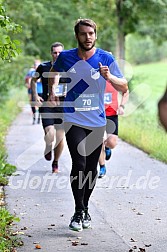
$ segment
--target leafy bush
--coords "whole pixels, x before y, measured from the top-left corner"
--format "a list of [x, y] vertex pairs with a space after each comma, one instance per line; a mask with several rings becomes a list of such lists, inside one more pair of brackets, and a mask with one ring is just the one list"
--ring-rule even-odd
[[0, 45], [0, 58], [4, 60], [10, 60], [14, 57], [19, 53], [21, 52], [21, 49], [19, 48], [20, 44], [20, 41], [12, 39], [10, 35], [9, 37], [9, 33], [16, 33], [21, 32], [21, 26], [13, 22], [12, 21], [6, 14], [6, 11], [3, 5], [0, 2], [0, 25], [1, 29], [0, 36], [1, 34]]
[[[9, 96], [15, 94], [12, 92], [14, 92], [13, 88], [19, 87], [17, 88], [22, 89], [24, 86], [24, 78], [30, 67], [33, 65], [34, 59], [33, 57], [26, 57], [23, 55], [21, 55], [17, 57], [10, 62], [5, 62], [0, 61], [0, 95], [1, 93], [0, 99], [0, 103], [5, 106], [5, 101], [8, 100]], [[17, 90], [17, 92], [19, 91], [20, 93], [20, 90]]]
[[[127, 36], [126, 41], [126, 60], [134, 64], [141, 64], [153, 62], [156, 62], [166, 58], [167, 52], [167, 42], [165, 42], [161, 45], [158, 45], [148, 36], [141, 37], [141, 36], [133, 34], [131, 34]], [[142, 51], [141, 49], [142, 47]]]
[[5, 160], [1, 158], [0, 161], [0, 186], [4, 186], [8, 184], [8, 180], [7, 176], [11, 176], [16, 170], [16, 166], [10, 164], [5, 162]]
[[16, 237], [14, 232], [11, 229], [12, 225], [14, 222], [18, 222], [20, 219], [10, 214], [4, 207], [0, 207], [0, 224], [1, 222], [0, 229], [0, 251], [10, 252], [16, 247], [20, 245], [22, 245], [21, 241]]

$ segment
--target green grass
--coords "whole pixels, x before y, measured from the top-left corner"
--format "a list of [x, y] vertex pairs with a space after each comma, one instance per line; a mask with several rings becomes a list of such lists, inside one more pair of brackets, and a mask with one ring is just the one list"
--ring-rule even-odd
[[165, 87], [167, 84], [167, 62], [159, 62], [157, 63], [153, 63], [141, 65], [133, 67], [135, 76], [140, 76], [144, 82], [150, 86], [152, 93], [151, 99], [155, 102], [158, 100], [164, 91]]
[[[126, 106], [126, 112], [131, 110], [131, 106], [135, 107], [139, 101], [145, 100], [131, 113], [129, 113], [123, 117], [119, 117], [120, 122], [119, 133], [120, 138], [139, 148], [143, 150], [151, 156], [164, 162], [167, 163], [167, 136], [165, 132], [159, 123], [157, 112], [157, 105], [158, 101], [164, 92], [166, 86], [167, 80], [167, 73], [166, 75], [167, 63], [165, 62], [158, 62], [149, 64], [141, 65], [133, 67], [134, 73], [133, 79], [130, 83], [130, 89], [134, 90], [130, 95], [129, 101]], [[144, 85], [140, 84], [144, 83]]]
[[[8, 176], [10, 176], [16, 169], [16, 167], [7, 163], [7, 154], [5, 148], [5, 137], [7, 133], [8, 129], [8, 128], [17, 115], [20, 111], [19, 107], [17, 105], [18, 101], [23, 99], [22, 98], [24, 90], [23, 91], [18, 89], [12, 89], [8, 96], [4, 101], [4, 102], [0, 104], [1, 115], [0, 120], [0, 129], [1, 127], [0, 136], [0, 147], [1, 145], [0, 152], [0, 186], [4, 186], [8, 184]], [[0, 251], [11, 252], [9, 251], [14, 251], [14, 247], [16, 247], [20, 245], [22, 245], [22, 243], [16, 235], [14, 235], [12, 229], [12, 225], [15, 221], [19, 221], [19, 219], [9, 213], [7, 209], [3, 206], [0, 206]]]
[[[12, 89], [11, 91], [6, 98], [3, 103], [0, 103], [1, 116], [0, 119], [0, 130], [1, 128], [0, 135], [0, 147], [1, 145], [0, 152], [0, 181], [2, 181], [2, 176], [6, 176], [5, 177], [12, 174], [13, 171], [14, 173], [15, 168], [7, 163], [6, 161], [7, 155], [5, 147], [5, 137], [7, 133], [8, 128], [16, 116], [20, 111], [19, 107], [17, 105], [18, 101], [21, 100], [22, 95], [23, 91], [21, 91], [18, 89]], [[3, 185], [1, 182], [0, 185]]]

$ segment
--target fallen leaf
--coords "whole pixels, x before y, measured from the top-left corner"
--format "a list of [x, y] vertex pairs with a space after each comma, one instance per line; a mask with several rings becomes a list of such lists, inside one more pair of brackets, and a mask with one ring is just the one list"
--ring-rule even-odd
[[23, 228], [20, 229], [22, 230], [27, 230], [27, 227], [23, 227]]
[[149, 247], [153, 245], [150, 244], [145, 244], [145, 247]]
[[71, 241], [71, 240], [70, 236], [67, 240], [67, 241]]
[[16, 252], [18, 251], [14, 248], [12, 248], [11, 252]]
[[138, 212], [135, 214], [139, 215], [143, 215], [145, 213]]
[[21, 215], [26, 215], [28, 213], [24, 212], [22, 213], [19, 214]]
[[144, 252], [147, 251], [143, 248], [139, 248], [139, 250], [140, 252]]
[[13, 235], [14, 236], [20, 234], [21, 235], [25, 234], [23, 233], [25, 232], [17, 231], [12, 233]]
[[72, 241], [72, 246], [77, 246], [79, 243], [79, 241]]
[[41, 249], [41, 245], [39, 244], [38, 244], [34, 247], [37, 249]]
[[130, 242], [137, 242], [137, 240], [135, 240], [132, 238], [131, 237]]
[[20, 240], [18, 243], [19, 246], [23, 246], [24, 244], [24, 242]]
[[5, 206], [6, 203], [2, 200], [0, 202], [0, 206]]

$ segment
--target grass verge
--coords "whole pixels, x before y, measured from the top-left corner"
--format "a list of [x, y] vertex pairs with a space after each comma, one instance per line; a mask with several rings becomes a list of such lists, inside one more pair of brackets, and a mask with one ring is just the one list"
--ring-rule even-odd
[[13, 223], [20, 220], [16, 217], [9, 213], [5, 206], [4, 196], [3, 187], [8, 184], [8, 178], [16, 169], [16, 167], [8, 163], [7, 162], [7, 156], [5, 148], [5, 137], [7, 133], [8, 128], [17, 115], [20, 111], [19, 107], [17, 105], [18, 101], [21, 100], [24, 91], [16, 89], [12, 89], [10, 93], [3, 103], [0, 104], [1, 115], [0, 122], [0, 129], [1, 127], [0, 136], [0, 147], [1, 145], [0, 152], [0, 196], [0, 251], [7, 252], [14, 252], [16, 251], [15, 247], [22, 245], [22, 243], [18, 237], [17, 232], [13, 232], [12, 227]]
[[164, 162], [167, 163], [167, 134], [161, 126], [159, 122], [157, 114], [158, 114], [157, 105], [158, 102], [163, 93], [164, 93], [167, 82], [166, 66], [167, 62], [159, 62], [157, 63], [153, 63], [136, 66], [133, 68], [134, 74], [132, 81], [129, 83], [130, 87], [130, 95], [128, 103], [126, 105], [125, 116], [119, 118], [119, 134], [120, 138], [133, 145], [141, 149], [147, 153], [152, 157]]

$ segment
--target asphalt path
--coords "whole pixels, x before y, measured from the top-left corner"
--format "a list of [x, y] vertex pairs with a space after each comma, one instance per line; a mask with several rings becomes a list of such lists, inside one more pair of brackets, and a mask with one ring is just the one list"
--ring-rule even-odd
[[74, 203], [69, 181], [69, 177], [71, 166], [71, 160], [66, 144], [59, 162], [60, 172], [57, 174], [51, 174], [51, 162], [46, 161], [43, 156], [44, 148], [43, 130], [41, 124], [32, 125], [32, 120], [28, 104], [13, 123], [9, 130], [6, 140], [6, 145], [8, 153], [8, 162], [17, 166], [17, 171], [10, 179], [10, 183], [5, 189], [7, 207], [12, 214], [16, 214], [20, 219], [20, 222], [15, 224], [13, 228], [19, 235], [24, 243], [23, 247], [17, 248], [17, 252], [28, 252], [35, 251], [38, 244], [43, 252], [69, 251], [86, 251], [97, 252], [101, 251], [120, 252], [136, 251], [161, 252], [167, 252], [167, 199], [166, 195], [167, 187], [167, 165], [152, 158], [140, 150], [124, 142], [119, 139], [118, 145], [114, 150], [111, 159], [106, 162], [107, 168], [107, 174], [103, 179], [98, 179], [90, 201], [90, 212], [92, 219], [92, 228], [79, 232], [75, 232], [68, 229], [69, 222], [74, 210]]

